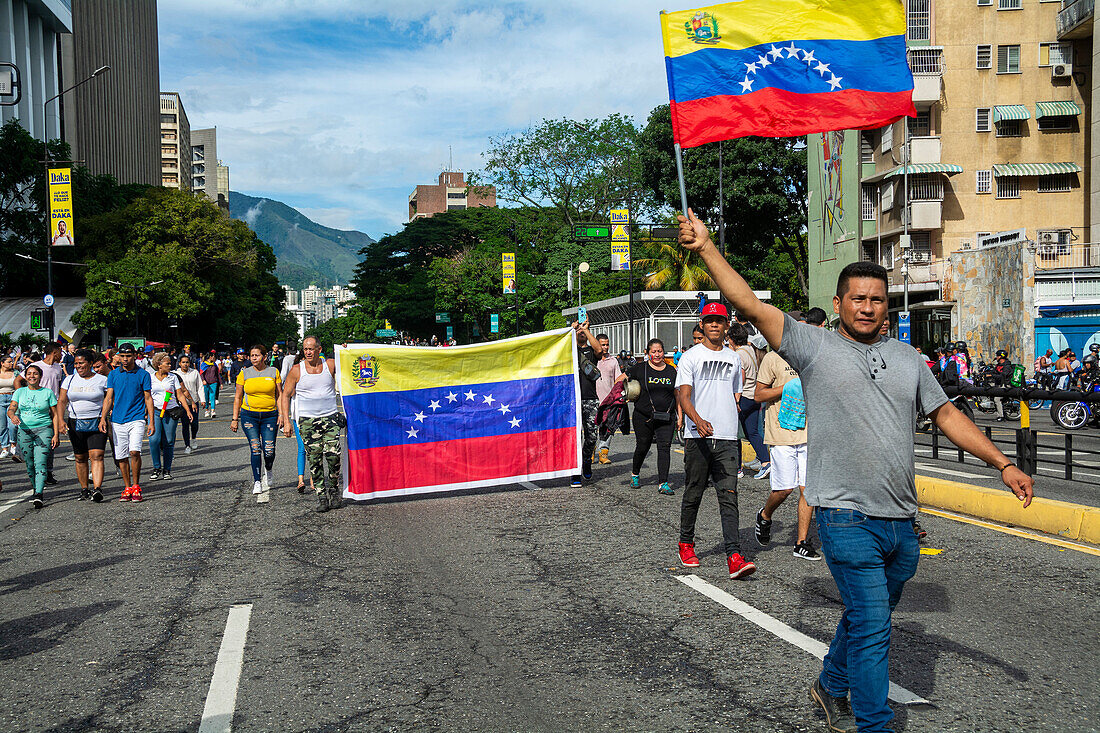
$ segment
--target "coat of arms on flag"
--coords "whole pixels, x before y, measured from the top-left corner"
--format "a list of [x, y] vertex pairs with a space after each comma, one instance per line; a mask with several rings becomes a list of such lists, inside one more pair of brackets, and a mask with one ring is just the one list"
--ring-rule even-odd
[[[574, 330], [566, 329], [482, 344], [441, 349], [379, 345], [338, 347], [336, 353], [341, 395], [348, 424], [345, 496], [356, 500], [489, 486], [569, 476], [580, 471], [580, 403]], [[384, 375], [378, 367], [385, 361]]]

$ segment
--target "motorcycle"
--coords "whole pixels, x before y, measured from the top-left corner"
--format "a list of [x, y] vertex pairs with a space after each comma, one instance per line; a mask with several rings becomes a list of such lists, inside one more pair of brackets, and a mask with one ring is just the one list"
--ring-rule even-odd
[[[1048, 372], [1037, 372], [1034, 379], [1025, 380], [1027, 389], [1037, 389], [1051, 391], [1055, 388], [1055, 375]], [[1030, 409], [1037, 409], [1041, 408], [1045, 400], [1041, 399], [1031, 399], [1027, 402]]]
[[[1100, 427], [1100, 410], [1094, 410], [1089, 403], [1079, 401], [1067, 402], [1056, 402], [1052, 403], [1050, 410], [1051, 417], [1055, 424], [1065, 429], [1072, 430], [1077, 430], [1087, 426]], [[1083, 380], [1082, 388], [1084, 392], [1095, 393], [1100, 392], [1100, 379], [1094, 376]]]
[[[983, 388], [996, 387], [1001, 386], [1001, 376], [994, 371], [993, 367], [982, 364], [976, 380], [976, 385]], [[1020, 402], [1018, 398], [1004, 397], [1002, 403], [1004, 417], [1009, 420], [1017, 420], [1020, 415]], [[994, 397], [974, 397], [974, 402], [977, 408], [984, 413], [994, 413], [998, 410]]]
[[[948, 400], [973, 423], [974, 417], [974, 412], [966, 397], [958, 395]], [[926, 415], [918, 403], [916, 422], [916, 430], [919, 432], [927, 432], [931, 430], [932, 422], [930, 418]]]

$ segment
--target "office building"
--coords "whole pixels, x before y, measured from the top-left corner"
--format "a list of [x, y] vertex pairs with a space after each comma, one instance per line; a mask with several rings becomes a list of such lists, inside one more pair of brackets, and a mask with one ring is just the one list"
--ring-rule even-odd
[[962, 338], [984, 359], [1003, 347], [1017, 360], [1030, 365], [1035, 344], [1036, 318], [1055, 293], [1065, 288], [1090, 255], [1091, 227], [1088, 190], [1091, 163], [1083, 113], [1091, 106], [1091, 43], [1057, 36], [1058, 3], [1029, 0], [979, 0], [965, 3], [940, 0], [907, 0], [908, 52], [915, 83], [913, 98], [918, 115], [877, 130], [837, 132], [808, 136], [810, 303], [830, 311], [837, 275], [846, 264], [860, 259], [880, 262], [890, 273], [890, 305], [894, 323], [908, 306], [914, 345], [930, 346]]
[[439, 176], [437, 185], [418, 185], [409, 198], [409, 221], [451, 210], [458, 210], [480, 206], [496, 207], [495, 187], [489, 186], [481, 192], [469, 188], [461, 171], [442, 171]]
[[205, 195], [213, 203], [228, 211], [228, 167], [221, 164], [223, 162], [218, 158], [216, 128], [204, 128], [191, 130], [192, 178], [192, 191]]
[[158, 151], [159, 119], [156, 99], [159, 88], [159, 57], [157, 5], [155, 0], [72, 0], [72, 34], [62, 37], [62, 75], [64, 88], [83, 80], [103, 65], [110, 65], [110, 71], [79, 87], [64, 98], [63, 137], [69, 142], [74, 160], [82, 160], [92, 173], [113, 175], [121, 184], [161, 185], [161, 178]]
[[217, 202], [220, 207], [228, 211], [229, 203], [229, 166], [223, 164], [222, 160], [218, 158], [216, 168], [216, 188]]
[[346, 315], [348, 310], [354, 303], [356, 299], [354, 291], [349, 287], [337, 285], [330, 288], [321, 288], [315, 285], [311, 286], [298, 292], [284, 285], [284, 304], [289, 311], [296, 314], [299, 310], [311, 313], [314, 324], [322, 323], [333, 318]]
[[160, 92], [160, 142], [161, 186], [192, 191], [192, 172], [191, 133], [186, 113], [180, 95], [175, 92]]
[[[15, 119], [37, 139], [55, 139], [61, 136], [60, 114], [62, 100], [51, 101], [44, 117], [43, 104], [63, 89], [58, 61], [60, 36], [71, 32], [73, 19], [71, 3], [66, 0], [0, 0], [0, 61], [15, 64], [18, 68], [18, 77], [13, 76], [8, 67], [0, 67], [0, 86], [6, 89], [0, 96], [0, 124]], [[21, 99], [17, 105], [8, 105], [16, 99], [14, 84], [17, 79], [21, 86]]]

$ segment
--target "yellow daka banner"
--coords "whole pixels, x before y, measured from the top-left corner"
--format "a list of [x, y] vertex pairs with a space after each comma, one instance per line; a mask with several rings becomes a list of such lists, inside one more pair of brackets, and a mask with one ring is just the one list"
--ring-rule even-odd
[[72, 216], [71, 168], [52, 168], [48, 170], [49, 176], [50, 234], [50, 246], [74, 246]]
[[514, 253], [502, 253], [503, 291], [504, 294], [511, 294], [516, 292], [516, 265]]

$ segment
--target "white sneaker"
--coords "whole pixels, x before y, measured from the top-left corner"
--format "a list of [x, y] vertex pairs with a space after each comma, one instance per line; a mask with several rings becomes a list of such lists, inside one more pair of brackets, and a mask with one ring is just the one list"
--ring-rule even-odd
[[261, 482], [262, 481], [255, 481], [253, 487], [252, 494], [261, 494], [265, 490]]
[[183, 452], [187, 455], [191, 455], [192, 453], [192, 446], [188, 445], [189, 446], [186, 446]]
[[271, 473], [265, 469], [262, 474], [261, 481], [264, 490], [266, 491], [270, 490], [272, 482], [273, 484]]
[[191, 447], [196, 450], [198, 449], [199, 445], [197, 439], [192, 439]]
[[70, 462], [75, 461], [75, 453], [71, 453], [65, 456], [65, 460]]
[[9, 456], [9, 452], [7, 447], [4, 447], [0, 452], [0, 460]]
[[217, 418], [216, 413], [215, 411], [211, 411], [210, 416], [212, 418]]
[[204, 418], [209, 418], [210, 416], [210, 412], [207, 408], [207, 410], [204, 410]]

